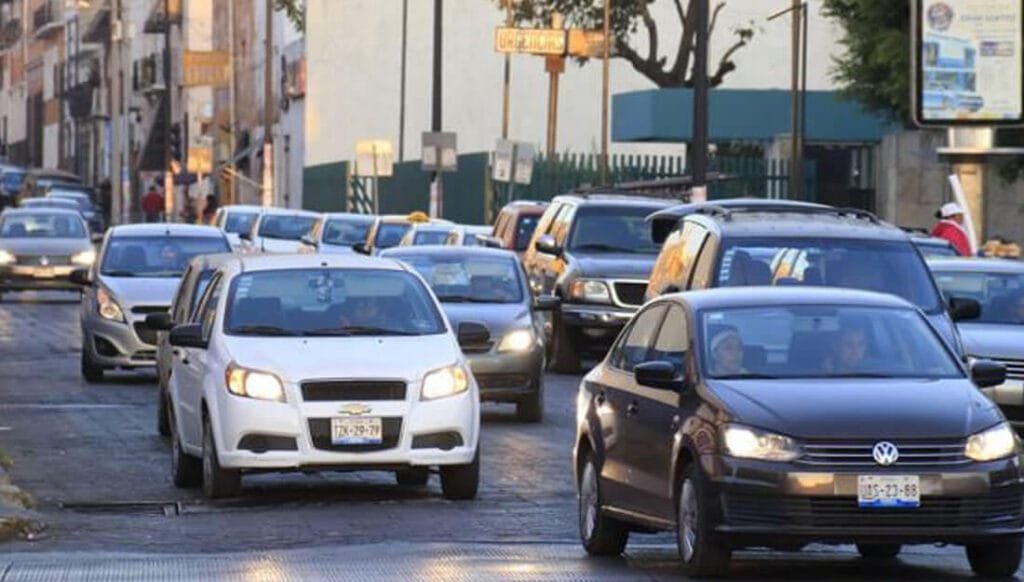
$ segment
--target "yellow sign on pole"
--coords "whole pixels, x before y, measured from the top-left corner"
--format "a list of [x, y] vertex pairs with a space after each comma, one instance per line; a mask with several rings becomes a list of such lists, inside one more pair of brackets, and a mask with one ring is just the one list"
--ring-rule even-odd
[[211, 147], [193, 146], [188, 148], [188, 160], [187, 169], [189, 173], [198, 174], [207, 174], [212, 173], [213, 161], [213, 150]]
[[502, 53], [520, 53], [540, 55], [553, 55], [560, 56], [566, 54], [568, 47], [568, 32], [563, 29], [524, 29], [504, 27], [497, 27], [495, 34], [495, 51]]
[[602, 31], [596, 30], [574, 29], [569, 29], [569, 39], [568, 54], [575, 57], [590, 58], [599, 58], [603, 57], [604, 47], [604, 35]]
[[229, 56], [227, 52], [209, 52], [185, 51], [183, 58], [183, 69], [184, 73], [183, 86], [188, 87], [211, 86], [225, 86], [229, 84]]

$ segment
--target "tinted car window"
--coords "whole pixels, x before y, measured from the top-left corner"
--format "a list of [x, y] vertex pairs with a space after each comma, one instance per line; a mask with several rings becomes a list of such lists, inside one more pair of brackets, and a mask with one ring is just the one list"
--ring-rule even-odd
[[514, 242], [514, 247], [516, 251], [525, 251], [528, 247], [530, 241], [540, 219], [539, 215], [521, 215], [516, 225], [516, 230]]
[[77, 215], [59, 214], [41, 213], [9, 215], [0, 219], [0, 238], [85, 238], [87, 233], [81, 220]]
[[666, 361], [673, 364], [678, 375], [682, 373], [684, 368], [685, 354], [688, 347], [688, 337], [685, 313], [681, 307], [671, 306], [668, 310], [653, 349], [652, 360]]
[[9, 192], [15, 192], [21, 189], [26, 174], [22, 172], [4, 172], [0, 180], [0, 187]]
[[621, 206], [612, 207], [584, 207], [578, 210], [568, 248], [575, 251], [647, 254], [657, 254], [660, 249], [652, 240], [650, 226], [646, 220], [647, 216], [661, 207], [657, 206], [643, 207]]
[[126, 236], [116, 236], [109, 239], [101, 265], [101, 274], [108, 276], [141, 277], [180, 277], [190, 260], [197, 255], [221, 253], [231, 251], [223, 239], [210, 237]]
[[258, 236], [262, 237], [287, 240], [293, 240], [297, 241], [301, 239], [303, 235], [307, 234], [316, 220], [316, 217], [306, 216], [283, 216], [265, 215], [260, 223]]
[[206, 269], [199, 274], [191, 300], [188, 315], [189, 316], [195, 312], [198, 302], [205, 292], [215, 272], [211, 269]]
[[230, 211], [227, 215], [224, 225], [224, 230], [229, 233], [236, 234], [241, 234], [249, 232], [260, 215], [257, 213]]
[[444, 243], [449, 233], [446, 231], [419, 231], [414, 234], [413, 241], [413, 245], [440, 245]]
[[379, 249], [384, 249], [396, 246], [411, 227], [411, 224], [397, 223], [381, 223], [378, 229], [374, 246]]
[[640, 363], [651, 360], [654, 339], [659, 329], [665, 309], [665, 305], [657, 305], [642, 312], [635, 317], [631, 327], [623, 339], [617, 351], [613, 366], [628, 372], [632, 372], [634, 367]]
[[989, 272], [934, 271], [935, 280], [946, 297], [955, 297], [973, 298], [981, 303], [982, 308], [980, 317], [974, 321], [979, 323], [1018, 324], [1024, 325], [1024, 274]]
[[333, 245], [351, 246], [365, 241], [371, 224], [370, 220], [355, 222], [357, 221], [342, 219], [330, 219], [323, 228], [323, 235], [322, 242]]
[[523, 301], [523, 292], [518, 263], [509, 257], [464, 257], [413, 255], [402, 254], [395, 257], [407, 263], [419, 272], [431, 287], [441, 302], [493, 303], [518, 303]]

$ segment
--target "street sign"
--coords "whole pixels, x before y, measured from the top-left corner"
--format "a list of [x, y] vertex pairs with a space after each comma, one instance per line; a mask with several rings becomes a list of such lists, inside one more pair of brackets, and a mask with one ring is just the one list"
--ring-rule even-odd
[[597, 30], [573, 29], [569, 29], [569, 37], [568, 54], [575, 57], [588, 58], [599, 58], [603, 57], [604, 51], [604, 36], [603, 31]]
[[568, 32], [564, 29], [526, 29], [503, 27], [497, 27], [495, 33], [495, 51], [502, 53], [520, 53], [540, 55], [555, 55], [560, 56], [565, 55], [568, 49]]
[[210, 86], [219, 87], [226, 86], [230, 83], [229, 64], [229, 54], [223, 51], [215, 52], [185, 51], [183, 58], [183, 87], [191, 87]]
[[393, 176], [393, 166], [394, 158], [392, 144], [387, 140], [363, 140], [356, 143], [356, 159], [355, 172], [357, 176], [374, 178], [389, 177]]
[[516, 144], [515, 166], [514, 173], [514, 182], [518, 184], [529, 185], [532, 180], [533, 165], [536, 154], [535, 149], [531, 144], [521, 142]]
[[187, 171], [194, 174], [207, 174], [212, 173], [213, 163], [213, 151], [212, 147], [198, 146], [190, 145], [188, 150]]
[[421, 166], [424, 171], [433, 172], [454, 172], [458, 170], [457, 155], [457, 145], [456, 134], [452, 132], [422, 132], [422, 147]]
[[515, 147], [514, 142], [504, 139], [498, 139], [496, 144], [494, 161], [492, 171], [492, 180], [499, 182], [508, 182], [512, 181], [512, 168], [514, 163]]

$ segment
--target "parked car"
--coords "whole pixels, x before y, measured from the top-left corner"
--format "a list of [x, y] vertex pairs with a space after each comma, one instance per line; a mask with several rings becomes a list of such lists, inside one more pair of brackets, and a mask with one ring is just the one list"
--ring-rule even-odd
[[167, 384], [172, 368], [174, 352], [178, 350], [169, 344], [169, 332], [173, 327], [190, 323], [193, 319], [199, 300], [217, 269], [235, 255], [229, 253], [197, 255], [190, 260], [172, 301], [169, 311], [153, 313], [146, 316], [145, 321], [148, 328], [156, 333], [157, 340], [156, 363], [158, 382], [158, 402], [157, 427], [160, 435], [169, 437], [170, 433]]
[[43, 168], [34, 168], [27, 171], [22, 181], [22, 186], [18, 195], [20, 199], [43, 196], [51, 188], [57, 186], [82, 186], [82, 181], [80, 177], [72, 173], [57, 169]]
[[[201, 299], [194, 322], [170, 330], [170, 344], [180, 350], [169, 379], [173, 481], [180, 487], [200, 485], [210, 498], [237, 495], [244, 472], [338, 469], [394, 471], [399, 484], [423, 486], [428, 482], [431, 467], [438, 467], [444, 496], [449, 499], [475, 498], [479, 481], [479, 392], [455, 334], [449, 327], [435, 298], [420, 277], [396, 261], [339, 255], [243, 255], [218, 269]], [[471, 344], [479, 339], [479, 326], [463, 325], [458, 337]]]
[[480, 225], [457, 225], [451, 229], [443, 243], [444, 245], [465, 246], [489, 246], [488, 239], [492, 231], [492, 227]]
[[402, 247], [416, 246], [439, 245], [445, 244], [449, 234], [456, 227], [451, 224], [437, 224], [429, 223], [423, 223], [413, 224], [406, 232], [397, 246]]
[[968, 297], [982, 304], [979, 318], [957, 324], [966, 352], [971, 357], [1001, 361], [1007, 367], [1007, 382], [984, 390], [999, 406], [1018, 432], [1024, 432], [1024, 263], [1002, 259], [962, 259], [934, 259], [929, 261], [929, 265], [940, 288], [947, 297]]
[[953, 322], [969, 320], [978, 316], [979, 304], [970, 298], [954, 298], [944, 301], [923, 258], [906, 233], [867, 212], [797, 202], [732, 200], [678, 206], [653, 215], [651, 219], [655, 241], [664, 243], [651, 275], [647, 299], [679, 291], [723, 287], [775, 285], [780, 286], [833, 286], [892, 293], [920, 307], [954, 350], [963, 355], [963, 347]]
[[407, 215], [384, 215], [376, 217], [373, 224], [368, 231], [366, 240], [360, 244], [353, 245], [354, 250], [360, 253], [368, 255], [375, 255], [388, 248], [398, 246], [402, 239], [414, 224], [437, 224], [452, 225], [449, 221], [438, 219], [432, 219], [424, 213], [416, 211]]
[[266, 208], [257, 218], [248, 232], [240, 235], [243, 245], [243, 252], [254, 253], [293, 253], [298, 252], [302, 244], [302, 238], [307, 235], [320, 215], [314, 212], [299, 210], [292, 210], [277, 208]]
[[[580, 534], [584, 550], [593, 555], [622, 553], [631, 531], [673, 531], [686, 576], [723, 575], [734, 550], [749, 547], [794, 548], [809, 543], [854, 543], [865, 558], [894, 558], [905, 544], [940, 543], [964, 545], [972, 569], [981, 576], [1012, 576], [1021, 562], [1024, 484], [1020, 443], [999, 409], [976, 388], [1001, 384], [1005, 374], [1002, 364], [981, 360], [966, 368], [915, 305], [892, 295], [840, 289], [759, 287], [670, 294], [646, 305], [630, 323], [603, 362], [583, 379], [577, 401], [578, 427], [573, 466], [578, 488]], [[804, 350], [812, 344], [829, 348], [821, 358]]]
[[492, 231], [492, 237], [498, 247], [515, 251], [521, 256], [526, 252], [537, 225], [548, 206], [548, 203], [531, 201], [515, 201], [506, 205], [499, 213]]
[[94, 233], [102, 234], [106, 228], [105, 219], [101, 208], [94, 202], [92, 190], [84, 187], [68, 185], [50, 186], [46, 191], [45, 197], [74, 201], [79, 206], [79, 210]]
[[556, 296], [562, 304], [551, 320], [547, 360], [554, 371], [572, 373], [579, 370], [581, 356], [602, 355], [624, 325], [643, 302], [648, 278], [658, 252], [658, 246], [652, 242], [646, 216], [669, 205], [666, 201], [634, 196], [601, 195], [562, 195], [555, 198], [539, 222], [523, 261], [532, 291], [537, 296]]
[[7, 292], [39, 289], [78, 290], [78, 286], [71, 281], [70, 276], [74, 269], [91, 265], [97, 257], [88, 228], [80, 214], [74, 210], [50, 208], [6, 209], [0, 216], [0, 297]]
[[364, 242], [375, 217], [370, 215], [347, 213], [329, 213], [321, 216], [313, 226], [310, 233], [302, 239], [302, 245], [299, 252], [306, 253], [337, 254], [349, 254], [355, 252], [352, 246]]
[[226, 205], [218, 208], [214, 217], [213, 225], [225, 232], [234, 250], [240, 250], [244, 247], [240, 235], [249, 233], [257, 219], [264, 211], [264, 207], [253, 205]]
[[223, 232], [213, 227], [193, 225], [163, 223], [114, 226], [108, 231], [92, 269], [79, 269], [71, 273], [71, 281], [83, 286], [83, 296], [80, 311], [82, 334], [81, 373], [87, 382], [101, 382], [108, 369], [131, 369], [156, 366], [156, 332], [146, 325], [145, 316], [154, 313], [166, 313], [189, 261], [197, 255], [231, 252], [230, 246]]
[[413, 267], [428, 283], [443, 307], [451, 325], [457, 329], [462, 323], [482, 323], [489, 334], [477, 344], [463, 347], [480, 388], [481, 399], [485, 401], [510, 402], [517, 404], [517, 418], [527, 422], [539, 422], [543, 417], [544, 370], [543, 321], [535, 315], [537, 311], [554, 309], [558, 304], [549, 296], [534, 302], [517, 256], [508, 251], [478, 247], [435, 246], [394, 248], [383, 252], [381, 257], [399, 260]]

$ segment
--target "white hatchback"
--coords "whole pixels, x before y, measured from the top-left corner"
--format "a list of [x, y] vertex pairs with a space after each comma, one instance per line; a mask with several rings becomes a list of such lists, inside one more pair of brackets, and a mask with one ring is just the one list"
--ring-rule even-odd
[[190, 323], [173, 328], [169, 342], [177, 349], [168, 383], [171, 415], [173, 480], [179, 487], [202, 485], [209, 498], [237, 495], [245, 472], [394, 470], [399, 484], [422, 486], [428, 482], [431, 468], [438, 467], [443, 493], [449, 499], [474, 499], [479, 484], [479, 391], [458, 342], [473, 343], [484, 330], [473, 324], [462, 324], [457, 339], [431, 291], [417, 274], [397, 261], [359, 256], [245, 255], [230, 260], [214, 273]]

